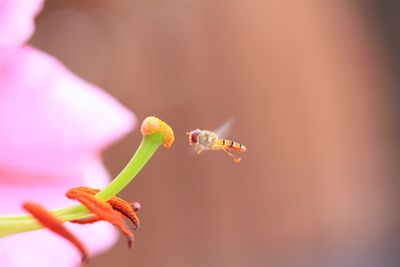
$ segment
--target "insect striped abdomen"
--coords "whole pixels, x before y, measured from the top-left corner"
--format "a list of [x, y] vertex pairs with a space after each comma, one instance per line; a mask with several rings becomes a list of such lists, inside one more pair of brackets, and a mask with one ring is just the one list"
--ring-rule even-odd
[[226, 139], [220, 139], [218, 143], [228, 149], [232, 149], [237, 151], [242, 152], [246, 151], [246, 147], [243, 145], [239, 143]]

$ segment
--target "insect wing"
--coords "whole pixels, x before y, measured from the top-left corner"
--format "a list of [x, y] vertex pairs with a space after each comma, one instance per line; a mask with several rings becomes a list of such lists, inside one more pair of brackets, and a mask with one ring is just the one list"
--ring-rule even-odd
[[226, 121], [226, 122], [216, 129], [214, 131], [218, 136], [220, 138], [227, 138], [231, 131], [234, 123], [234, 119], [232, 118]]

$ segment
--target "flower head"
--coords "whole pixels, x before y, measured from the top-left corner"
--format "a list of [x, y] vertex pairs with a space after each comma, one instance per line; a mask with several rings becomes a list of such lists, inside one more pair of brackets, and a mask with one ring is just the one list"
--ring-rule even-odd
[[[95, 86], [84, 81], [69, 71], [56, 59], [23, 43], [30, 38], [34, 30], [34, 17], [40, 10], [43, 4], [42, 0], [2, 0], [0, 11], [0, 100], [0, 203], [0, 214], [15, 214], [23, 211], [22, 203], [28, 200], [44, 204], [46, 208], [54, 208], [67, 205], [72, 202], [63, 196], [69, 188], [80, 185], [88, 185], [101, 188], [107, 184], [110, 178], [101, 161], [100, 152], [132, 129], [136, 120], [134, 115], [114, 99]], [[35, 262], [36, 266], [54, 266], [55, 261], [59, 267], [75, 266], [79, 259], [75, 251], [46, 230], [7, 236], [0, 240], [0, 266], [27, 266]], [[71, 225], [67, 227], [79, 238], [85, 241], [85, 245], [92, 254], [106, 250], [117, 240], [113, 227], [104, 223], [83, 226]], [[14, 225], [9, 219], [3, 219], [0, 232], [5, 231]], [[90, 239], [83, 238], [91, 235]]]
[[[87, 250], [83, 242], [63, 226], [63, 223], [68, 221], [79, 224], [91, 224], [100, 221], [106, 221], [112, 224], [118, 229], [127, 237], [130, 248], [134, 238], [133, 232], [128, 228], [123, 219], [127, 219], [133, 226], [132, 230], [137, 230], [140, 224], [139, 220], [136, 213], [140, 208], [140, 204], [135, 201], [132, 205], [122, 199], [114, 196], [119, 192], [134, 179], [137, 174], [145, 165], [161, 144], [165, 143], [166, 135], [173, 136], [173, 132], [169, 125], [154, 117], [151, 121], [147, 119], [144, 121], [159, 122], [159, 126], [153, 123], [148, 128], [152, 131], [144, 134], [142, 142], [135, 154], [118, 176], [107, 186], [103, 190], [95, 189], [83, 186], [71, 189], [65, 194], [68, 198], [79, 201], [83, 206], [74, 206], [56, 210], [50, 211], [45, 210], [42, 206], [32, 202], [27, 202], [22, 206], [32, 214], [34, 218], [25, 215], [9, 216], [0, 216], [0, 236], [27, 231], [32, 231], [41, 227], [34, 221], [36, 220], [43, 226], [49, 229], [67, 239], [78, 248], [81, 253], [83, 263], [85, 263], [88, 256]], [[149, 128], [158, 129], [154, 131]], [[142, 125], [148, 125], [146, 122]]]

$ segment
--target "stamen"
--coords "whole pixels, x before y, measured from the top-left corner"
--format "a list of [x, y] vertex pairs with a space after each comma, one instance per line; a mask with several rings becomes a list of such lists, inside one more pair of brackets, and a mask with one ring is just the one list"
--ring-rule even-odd
[[67, 197], [78, 201], [101, 219], [109, 222], [122, 232], [126, 237], [128, 241], [129, 248], [131, 248], [133, 243], [134, 237], [133, 233], [127, 228], [122, 218], [121, 213], [113, 209], [111, 205], [107, 203], [104, 203], [99, 200], [92, 194], [95, 189], [91, 189], [86, 187], [77, 187], [79, 188], [74, 188], [68, 191], [66, 194]]
[[70, 222], [78, 224], [90, 224], [103, 220], [100, 217], [95, 215], [96, 216], [93, 216], [88, 218], [84, 218], [80, 219], [72, 220]]
[[[129, 203], [122, 199], [118, 197], [114, 197], [107, 202], [111, 205], [113, 209], [118, 211], [128, 219], [130, 220], [133, 225], [133, 229], [136, 230], [140, 227], [140, 221], [134, 209]], [[137, 202], [136, 202], [134, 203], [139, 203]]]
[[[140, 226], [140, 221], [136, 213], [136, 212], [140, 210], [141, 206], [139, 202], [134, 202], [130, 204], [121, 198], [117, 197], [112, 197], [107, 203], [111, 205], [114, 210], [119, 212], [133, 224], [133, 230], [137, 230]], [[99, 216], [93, 216], [93, 217], [75, 220], [70, 222], [81, 224], [87, 224], [96, 222], [102, 220]], [[101, 190], [88, 187], [79, 187], [74, 189], [93, 195], [97, 194]]]
[[146, 136], [146, 135], [150, 135], [155, 133], [156, 132], [160, 132], [163, 134], [164, 138], [164, 146], [169, 149], [172, 145], [174, 141], [174, 134], [172, 129], [168, 124], [161, 120], [153, 116], [150, 116], [145, 119], [142, 124], [141, 129], [142, 134]]
[[29, 212], [40, 224], [59, 235], [71, 242], [81, 253], [81, 262], [82, 266], [86, 266], [88, 259], [89, 254], [87, 249], [81, 241], [71, 232], [64, 226], [62, 222], [55, 217], [49, 212], [41, 206], [37, 204], [29, 202], [23, 203], [23, 208]]

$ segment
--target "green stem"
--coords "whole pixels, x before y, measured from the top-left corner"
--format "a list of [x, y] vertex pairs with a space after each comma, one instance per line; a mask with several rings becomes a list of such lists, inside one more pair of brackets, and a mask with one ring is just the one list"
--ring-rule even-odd
[[[146, 164], [159, 147], [164, 141], [164, 135], [160, 132], [156, 132], [148, 136], [144, 136], [138, 149], [132, 158], [126, 166], [110, 184], [103, 190], [96, 195], [96, 197], [104, 202], [107, 201], [117, 194], [129, 184]], [[42, 228], [32, 216], [28, 214], [22, 215], [10, 215], [0, 216], [0, 236], [4, 236], [16, 233], [30, 231]], [[57, 216], [63, 222], [79, 219], [91, 216], [91, 214], [83, 205], [78, 205], [60, 209], [52, 210], [51, 213]]]

